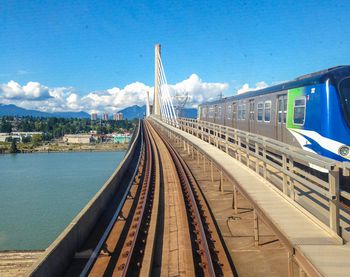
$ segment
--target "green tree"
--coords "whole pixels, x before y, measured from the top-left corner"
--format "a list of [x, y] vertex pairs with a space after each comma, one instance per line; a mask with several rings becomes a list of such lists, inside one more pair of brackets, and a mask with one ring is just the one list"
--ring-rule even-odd
[[23, 138], [22, 136], [22, 141], [23, 143], [27, 143], [31, 141], [31, 137], [29, 136], [24, 136]]
[[16, 140], [12, 140], [10, 149], [10, 153], [17, 153], [18, 152]]
[[1, 132], [6, 133], [10, 133], [12, 131], [12, 127], [11, 123], [6, 120], [3, 119], [1, 124], [0, 131]]
[[42, 135], [38, 134], [36, 134], [32, 136], [33, 145], [36, 146], [40, 145], [43, 139]]

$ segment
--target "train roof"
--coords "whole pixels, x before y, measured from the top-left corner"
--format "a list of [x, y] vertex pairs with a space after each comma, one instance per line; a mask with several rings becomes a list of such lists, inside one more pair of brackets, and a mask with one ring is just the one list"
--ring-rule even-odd
[[286, 82], [272, 86], [262, 89], [251, 91], [236, 95], [223, 98], [219, 100], [204, 103], [200, 105], [215, 104], [220, 103], [226, 100], [239, 100], [247, 98], [250, 98], [279, 91], [300, 87], [308, 85], [317, 84], [324, 82], [328, 79], [336, 82], [340, 80], [344, 75], [349, 76], [350, 74], [350, 65], [341, 65], [343, 66], [338, 66], [330, 68], [320, 71], [304, 75], [301, 76], [291, 81]]

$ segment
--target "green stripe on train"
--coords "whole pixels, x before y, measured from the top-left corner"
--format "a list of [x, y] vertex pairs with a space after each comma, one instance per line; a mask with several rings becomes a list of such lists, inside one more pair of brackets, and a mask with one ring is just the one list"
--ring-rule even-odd
[[301, 88], [296, 88], [288, 90], [288, 94], [287, 113], [287, 125], [286, 125], [289, 130], [289, 128], [298, 129], [303, 129], [303, 126], [297, 125], [296, 126], [293, 122], [294, 112], [294, 104], [295, 98], [306, 95], [305, 94], [305, 87], [299, 87]]

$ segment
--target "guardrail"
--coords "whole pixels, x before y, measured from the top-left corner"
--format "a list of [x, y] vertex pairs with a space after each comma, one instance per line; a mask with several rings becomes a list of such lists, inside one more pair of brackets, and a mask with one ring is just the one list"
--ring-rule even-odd
[[[345, 191], [341, 191], [339, 187], [340, 172], [345, 176], [349, 176], [350, 172], [350, 163], [342, 163], [266, 137], [225, 126], [195, 119], [182, 118], [178, 118], [176, 122], [166, 120], [162, 120], [167, 123], [214, 145], [238, 160], [275, 185], [285, 196], [303, 206], [306, 203], [300, 203], [301, 198], [298, 196], [303, 193], [314, 200], [313, 204], [318, 205], [317, 210], [306, 208], [313, 215], [328, 226], [331, 232], [341, 236], [339, 208], [339, 201], [340, 195], [346, 199], [350, 200], [350, 194]], [[328, 218], [326, 222], [319, 215], [328, 211]], [[308, 193], [312, 191], [312, 195]]]

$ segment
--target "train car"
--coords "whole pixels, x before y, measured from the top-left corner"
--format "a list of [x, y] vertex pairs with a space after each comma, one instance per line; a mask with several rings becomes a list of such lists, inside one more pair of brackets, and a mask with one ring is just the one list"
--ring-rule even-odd
[[339, 161], [350, 161], [350, 66], [338, 66], [299, 77], [294, 80], [260, 90], [252, 91], [200, 105], [199, 119], [216, 123], [272, 138]]

